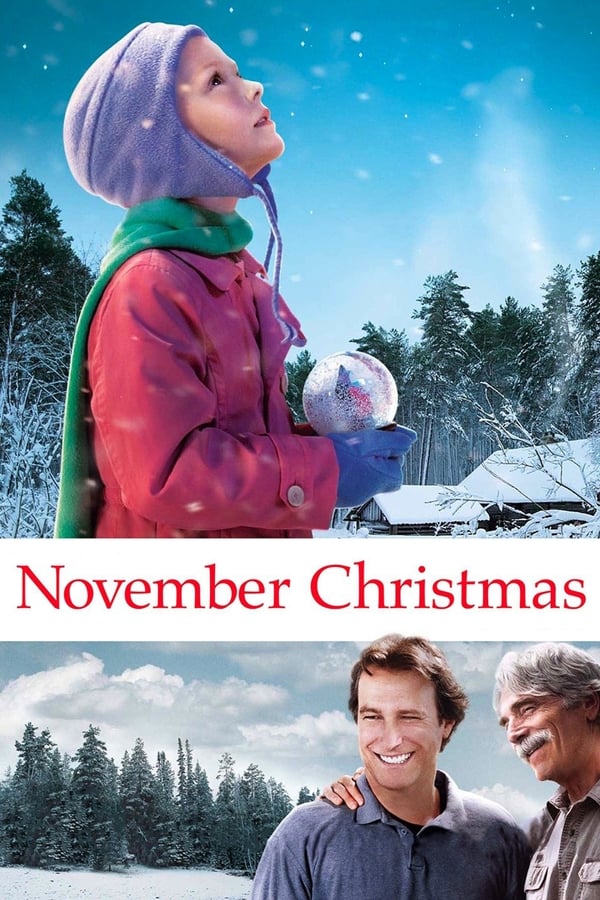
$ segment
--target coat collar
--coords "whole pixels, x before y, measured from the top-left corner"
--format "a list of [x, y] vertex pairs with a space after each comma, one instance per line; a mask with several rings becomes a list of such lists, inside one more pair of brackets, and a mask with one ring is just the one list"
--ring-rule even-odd
[[[287, 354], [289, 344], [281, 341], [281, 326], [273, 315], [271, 299], [271, 287], [268, 281], [264, 267], [246, 249], [235, 255], [211, 257], [183, 250], [170, 250], [172, 254], [179, 257], [195, 269], [218, 290], [224, 292], [229, 291], [236, 280], [240, 282], [246, 275], [257, 276], [252, 286], [263, 339], [263, 346], [269, 346], [270, 350], [277, 344], [282, 344], [282, 360]], [[297, 331], [302, 342], [306, 344], [306, 339], [300, 328], [300, 323], [280, 296], [279, 301], [279, 311], [282, 319], [289, 324]]]

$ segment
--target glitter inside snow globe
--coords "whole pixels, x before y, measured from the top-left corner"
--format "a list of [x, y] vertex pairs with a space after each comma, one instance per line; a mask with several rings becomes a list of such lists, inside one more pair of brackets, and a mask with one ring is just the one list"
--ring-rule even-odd
[[309, 374], [304, 385], [302, 401], [306, 418], [317, 434], [341, 433], [386, 427], [393, 423], [398, 403], [397, 387], [388, 368], [372, 356], [360, 351], [335, 352], [318, 362]]

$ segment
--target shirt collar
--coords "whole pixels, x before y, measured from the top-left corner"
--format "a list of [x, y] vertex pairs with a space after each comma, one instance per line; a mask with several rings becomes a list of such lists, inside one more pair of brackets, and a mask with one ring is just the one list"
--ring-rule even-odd
[[[553, 819], [562, 811], [566, 811], [573, 805], [568, 798], [567, 792], [563, 789], [559, 788], [546, 803], [546, 806]], [[581, 800], [576, 802], [582, 802], [589, 798], [600, 807], [600, 778]]]
[[[441, 796], [446, 798], [445, 807], [439, 815], [427, 823], [424, 828], [433, 826], [448, 830], [455, 830], [458, 820], [467, 820], [459, 789], [446, 773], [440, 770], [436, 774], [436, 784]], [[362, 773], [357, 780], [357, 784], [364, 798], [364, 804], [356, 810], [356, 823], [361, 824], [368, 824], [378, 820], [387, 823], [393, 820], [383, 806], [379, 802], [369, 786], [366, 776]]]
[[357, 785], [364, 798], [364, 804], [356, 809], [356, 820], [358, 824], [368, 824], [379, 820], [383, 820], [384, 809], [379, 802], [371, 790], [365, 775], [361, 774], [357, 780]]

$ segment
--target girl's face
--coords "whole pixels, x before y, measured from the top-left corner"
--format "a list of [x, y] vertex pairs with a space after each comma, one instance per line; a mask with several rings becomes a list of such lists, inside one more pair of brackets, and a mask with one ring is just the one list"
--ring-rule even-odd
[[195, 36], [188, 41], [182, 52], [177, 71], [176, 89], [179, 116], [185, 127], [205, 143], [218, 151], [234, 163], [251, 178], [265, 165], [280, 156], [284, 149], [283, 139], [278, 135], [268, 109], [262, 102], [263, 87], [260, 83], [246, 80], [239, 74], [236, 63], [223, 52], [220, 47], [205, 36]]

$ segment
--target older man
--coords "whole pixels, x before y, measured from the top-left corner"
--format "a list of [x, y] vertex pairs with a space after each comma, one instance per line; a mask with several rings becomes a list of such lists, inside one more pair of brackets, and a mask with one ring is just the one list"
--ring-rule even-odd
[[365, 801], [354, 809], [319, 801], [297, 807], [271, 835], [255, 876], [252, 898], [256, 900], [430, 900], [522, 900], [529, 854], [524, 836], [510, 816], [500, 806], [459, 789], [449, 776], [437, 769], [437, 757], [462, 719], [468, 702], [440, 650], [424, 639], [390, 635], [369, 646], [352, 669], [349, 706], [358, 727], [358, 742], [365, 769], [357, 782]]
[[587, 653], [568, 644], [542, 643], [518, 653], [512, 652], [504, 656], [496, 673], [494, 704], [500, 721], [517, 753], [533, 770], [539, 781], [555, 781], [560, 787], [547, 803], [543, 816], [536, 822], [535, 839], [537, 846], [526, 880], [526, 896], [532, 900], [573, 900], [600, 897], [600, 664]]

